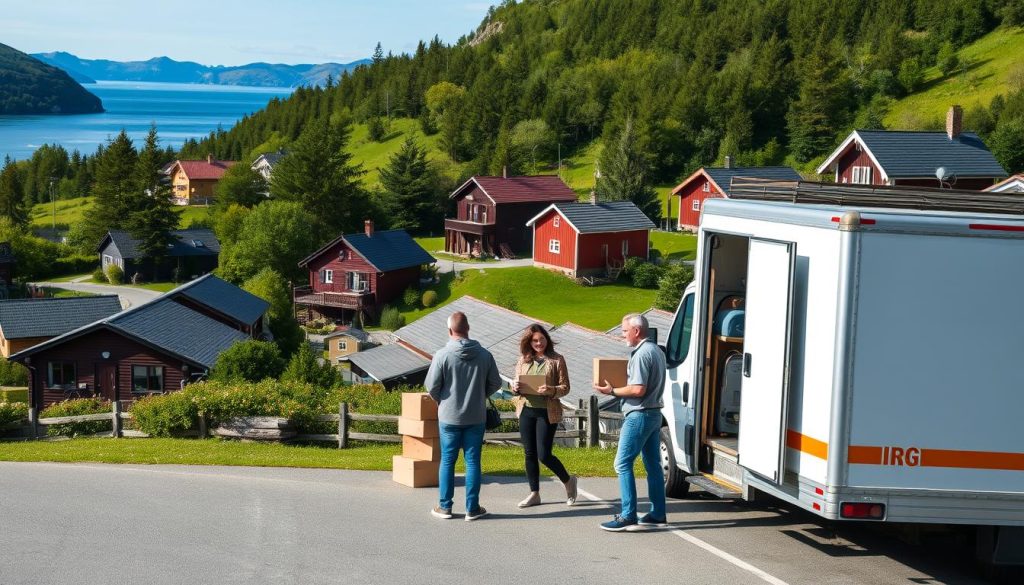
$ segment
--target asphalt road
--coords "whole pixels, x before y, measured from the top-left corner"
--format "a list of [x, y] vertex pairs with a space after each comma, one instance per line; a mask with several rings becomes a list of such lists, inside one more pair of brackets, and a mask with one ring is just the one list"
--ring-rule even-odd
[[80, 282], [39, 282], [35, 285], [99, 294], [114, 294], [118, 295], [123, 308], [127, 308], [145, 303], [163, 293], [146, 289], [123, 286], [117, 286]]
[[669, 502], [669, 529], [639, 533], [605, 533], [597, 525], [610, 517], [618, 486], [613, 478], [581, 479], [581, 501], [573, 508], [565, 507], [560, 483], [543, 483], [542, 495], [552, 502], [521, 512], [514, 505], [526, 492], [523, 478], [486, 476], [481, 501], [493, 514], [472, 523], [462, 521], [462, 487], [456, 491], [456, 520], [435, 520], [428, 511], [436, 501], [436, 489], [409, 489], [391, 482], [389, 473], [326, 470], [34, 463], [0, 463], [0, 584], [206, 584], [423, 583], [453, 585], [491, 583], [676, 583], [746, 585], [980, 583], [964, 552], [907, 545], [885, 532], [845, 525], [837, 529], [793, 508], [696, 498]]

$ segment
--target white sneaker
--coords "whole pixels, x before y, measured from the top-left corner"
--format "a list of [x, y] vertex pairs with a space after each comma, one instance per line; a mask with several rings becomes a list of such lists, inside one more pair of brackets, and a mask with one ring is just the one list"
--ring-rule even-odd
[[535, 506], [540, 504], [541, 500], [539, 492], [531, 492], [529, 496], [525, 499], [518, 503], [518, 508], [525, 508]]
[[569, 480], [563, 484], [566, 490], [567, 498], [566, 502], [568, 506], [573, 506], [577, 500], [578, 492], [578, 476], [571, 476]]

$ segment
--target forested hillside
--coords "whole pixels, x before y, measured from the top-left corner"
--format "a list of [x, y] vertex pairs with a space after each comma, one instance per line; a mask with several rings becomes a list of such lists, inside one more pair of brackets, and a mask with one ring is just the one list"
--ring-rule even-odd
[[103, 112], [103, 108], [100, 99], [88, 92], [65, 72], [44, 63], [6, 45], [0, 44], [0, 115], [39, 114], [74, 114]]
[[[425, 131], [438, 133], [443, 150], [469, 172], [499, 173], [502, 167], [518, 168], [541, 153], [550, 161], [559, 145], [564, 154], [598, 137], [606, 144], [619, 139], [629, 120], [649, 183], [669, 183], [730, 153], [741, 164], [791, 163], [806, 170], [853, 127], [881, 128], [892, 104], [907, 95], [961, 74], [973, 64], [958, 61], [958, 50], [999, 27], [1015, 27], [1024, 21], [1024, 3], [1019, 0], [874, 0], [838, 3], [827, 0], [725, 0], [713, 3], [684, 0], [548, 0], [505, 3], [491, 10], [476, 32], [450, 47], [436, 40], [420, 43], [413, 55], [376, 55], [372, 64], [345, 75], [329, 88], [302, 90], [199, 144], [186, 144], [185, 153], [235, 158], [270, 139], [284, 144], [297, 137], [310, 120], [346, 110], [356, 120], [376, 124], [381, 117], [419, 117]], [[967, 112], [967, 121], [983, 120], [985, 138], [1024, 119], [1023, 90], [1007, 82], [997, 105]], [[922, 128], [939, 124], [940, 117], [915, 120]], [[1020, 158], [997, 151], [1006, 167]]]

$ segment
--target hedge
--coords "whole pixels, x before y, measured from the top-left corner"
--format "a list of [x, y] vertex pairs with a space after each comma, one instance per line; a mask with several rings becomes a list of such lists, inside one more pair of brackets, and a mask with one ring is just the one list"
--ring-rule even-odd
[[0, 402], [0, 427], [13, 423], [27, 419], [28, 415], [28, 405], [25, 403], [12, 403]]
[[[82, 398], [65, 400], [45, 408], [40, 414], [40, 418], [74, 416], [90, 414], [108, 413], [112, 412], [112, 406], [110, 402], [99, 398]], [[113, 430], [111, 421], [90, 421], [85, 422], [49, 425], [46, 432], [50, 436], [70, 436], [89, 435]]]

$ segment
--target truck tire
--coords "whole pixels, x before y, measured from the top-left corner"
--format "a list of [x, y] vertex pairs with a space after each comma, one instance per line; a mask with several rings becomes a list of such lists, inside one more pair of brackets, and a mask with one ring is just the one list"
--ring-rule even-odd
[[665, 489], [667, 497], [678, 498], [685, 498], [688, 494], [690, 485], [685, 479], [686, 477], [682, 470], [677, 466], [672, 445], [670, 432], [667, 426], [662, 426], [660, 432], [660, 460], [665, 482]]

